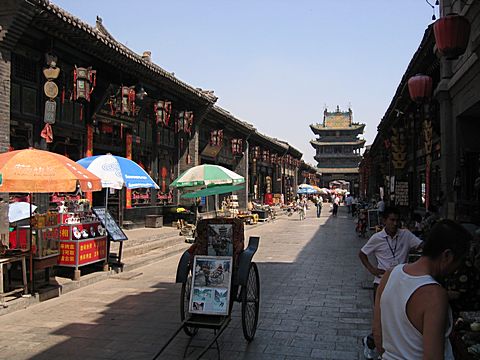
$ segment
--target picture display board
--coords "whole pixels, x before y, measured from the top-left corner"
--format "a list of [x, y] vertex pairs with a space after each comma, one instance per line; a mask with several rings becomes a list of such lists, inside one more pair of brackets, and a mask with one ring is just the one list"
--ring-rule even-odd
[[128, 240], [128, 238], [122, 230], [118, 225], [109, 212], [103, 207], [94, 207], [92, 209], [105, 228], [112, 241], [121, 241]]
[[373, 229], [378, 225], [380, 225], [380, 221], [379, 212], [378, 210], [368, 210], [368, 225], [369, 229]]
[[233, 256], [233, 224], [208, 224], [208, 246], [207, 250], [209, 256]]
[[229, 310], [232, 264], [232, 256], [201, 256], [197, 255], [194, 259], [192, 286], [189, 307], [189, 313], [212, 315], [228, 315]]

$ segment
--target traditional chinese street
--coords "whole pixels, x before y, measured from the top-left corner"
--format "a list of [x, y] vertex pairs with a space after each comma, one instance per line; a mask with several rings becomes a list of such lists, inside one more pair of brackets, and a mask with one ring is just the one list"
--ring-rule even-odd
[[[240, 320], [241, 310], [237, 303], [233, 310], [233, 320], [220, 338], [221, 359], [361, 359], [361, 338], [369, 332], [371, 317], [371, 291], [361, 287], [368, 282], [368, 277], [357, 257], [358, 250], [365, 243], [354, 233], [354, 223], [342, 206], [336, 219], [331, 217], [326, 203], [320, 218], [316, 218], [313, 205], [308, 211], [306, 219], [301, 222], [297, 216], [280, 216], [274, 221], [251, 228], [246, 227], [246, 237], [257, 234], [261, 237], [259, 250], [254, 258], [259, 267], [261, 288], [259, 325], [254, 341], [249, 344], [244, 340]], [[123, 273], [39, 304], [1, 317], [3, 336], [0, 342], [0, 359], [151, 359], [180, 324], [179, 311], [180, 285], [173, 283], [179, 256], [173, 256], [144, 267]], [[161, 357], [165, 359], [182, 359], [189, 338], [181, 332]], [[186, 353], [197, 351], [214, 332], [200, 329]], [[217, 350], [211, 349], [204, 358], [217, 359]]]

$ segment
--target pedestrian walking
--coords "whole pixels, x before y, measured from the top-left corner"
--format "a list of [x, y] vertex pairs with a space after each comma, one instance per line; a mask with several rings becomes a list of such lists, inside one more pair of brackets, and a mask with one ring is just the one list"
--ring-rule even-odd
[[352, 206], [353, 196], [352, 198], [351, 194], [347, 194], [345, 201], [345, 203], [347, 207], [347, 212], [348, 214], [352, 213]]
[[352, 203], [351, 205], [352, 209], [351, 214], [352, 214], [352, 218], [356, 216], [357, 215], [357, 211], [358, 199], [356, 195], [354, 195], [352, 199]]
[[423, 253], [419, 260], [410, 264], [401, 264], [386, 272], [381, 281], [376, 296], [373, 328], [376, 346], [384, 360], [401, 359], [454, 359], [451, 346], [448, 338], [453, 326], [452, 313], [448, 303], [447, 291], [437, 282], [456, 270], [468, 252], [472, 238], [468, 231], [458, 224], [450, 220], [440, 220], [432, 229], [423, 247]]
[[[393, 207], [387, 207], [383, 212], [385, 227], [382, 231], [373, 234], [367, 242], [361, 249], [359, 253], [359, 257], [364, 267], [374, 276], [373, 291], [374, 303], [376, 296], [376, 292], [382, 276], [386, 271], [406, 262], [408, 258], [409, 251], [419, 247], [423, 242], [407, 229], [399, 229], [399, 212], [397, 208]], [[371, 334], [363, 338], [364, 348], [364, 354], [367, 359], [374, 359], [376, 355], [374, 347], [373, 335]], [[377, 261], [377, 267], [373, 266], [368, 257], [369, 255], [373, 255]]]
[[339, 204], [340, 202], [340, 200], [338, 196], [334, 196], [333, 205], [332, 215], [335, 217], [337, 216]]
[[319, 218], [321, 214], [321, 210], [323, 205], [323, 199], [321, 195], [320, 194], [317, 198], [316, 196], [316, 212], [317, 218]]

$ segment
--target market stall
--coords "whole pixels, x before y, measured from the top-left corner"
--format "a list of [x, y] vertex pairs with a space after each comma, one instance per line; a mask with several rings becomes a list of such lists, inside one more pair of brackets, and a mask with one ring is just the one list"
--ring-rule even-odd
[[[115, 265], [124, 266], [121, 262], [121, 254], [124, 242], [127, 238], [108, 213], [108, 197], [109, 189], [120, 189], [124, 188], [135, 191], [138, 200], [145, 200], [150, 198], [150, 195], [146, 196], [142, 191], [152, 189], [159, 189], [159, 187], [142, 167], [133, 161], [123, 157], [107, 154], [88, 157], [78, 161], [79, 164], [90, 171], [101, 179], [102, 188], [105, 188], [105, 209], [102, 216], [100, 211], [96, 209], [95, 213], [100, 217], [102, 234], [95, 231], [95, 227], [100, 225], [100, 222], [95, 222], [86, 226], [93, 229], [85, 231], [91, 235], [91, 237], [86, 245], [89, 250], [98, 246], [98, 251], [94, 251], [94, 255], [90, 254], [85, 254], [87, 257], [86, 262], [99, 260], [94, 259], [103, 255], [107, 260], [110, 256], [110, 241], [118, 242], [119, 246], [118, 253], [113, 256]], [[106, 244], [105, 252], [103, 244]], [[67, 245], [71, 247], [72, 243]]]
[[[101, 190], [101, 183], [99, 178], [67, 158], [58, 154], [30, 148], [22, 150], [8, 152], [0, 154], [0, 192], [17, 193], [29, 193], [28, 200], [30, 209], [29, 214], [33, 214], [32, 193], [76, 192], [95, 191]], [[31, 216], [28, 225], [19, 230], [28, 229], [25, 242], [21, 234], [17, 243], [22, 249], [22, 240], [25, 245], [21, 251], [29, 257], [29, 278], [33, 293], [35, 292], [34, 269], [47, 269], [56, 264], [60, 255], [59, 242], [59, 223], [58, 214], [54, 212], [48, 212]]]

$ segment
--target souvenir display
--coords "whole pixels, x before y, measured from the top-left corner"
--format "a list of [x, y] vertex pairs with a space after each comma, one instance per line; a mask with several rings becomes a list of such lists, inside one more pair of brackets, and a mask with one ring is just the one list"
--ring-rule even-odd
[[36, 214], [32, 220], [32, 248], [34, 259], [43, 259], [53, 257], [59, 255], [58, 240], [59, 236], [58, 215], [56, 212], [48, 212], [44, 214]]
[[58, 214], [60, 224], [59, 227], [59, 237], [60, 255], [58, 265], [77, 268], [80, 266], [106, 260], [107, 254], [107, 240], [105, 230], [97, 216], [91, 211], [89, 201], [84, 199], [65, 201], [64, 205], [69, 211]]

